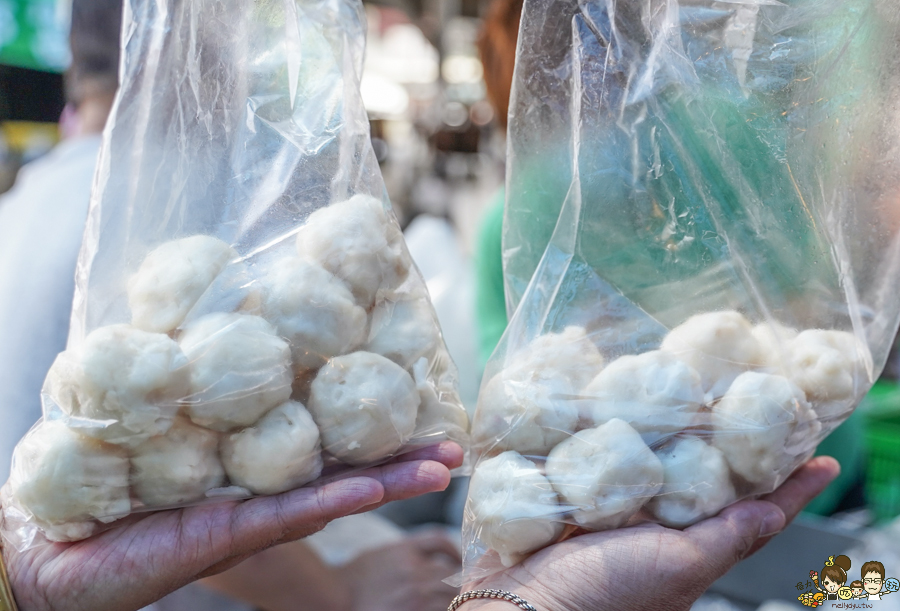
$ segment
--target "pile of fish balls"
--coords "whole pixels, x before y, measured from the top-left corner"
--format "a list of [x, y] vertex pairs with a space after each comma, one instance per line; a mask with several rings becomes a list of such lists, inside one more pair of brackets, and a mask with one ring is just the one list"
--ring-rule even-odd
[[316, 481], [326, 464], [371, 465], [394, 455], [414, 438], [464, 436], [469, 424], [454, 384], [455, 372], [421, 278], [415, 273], [398, 225], [375, 197], [358, 195], [313, 212], [296, 235], [296, 253], [277, 259], [259, 278], [231, 245], [209, 235], [194, 235], [163, 243], [146, 254], [124, 287], [132, 322], [95, 328], [82, 342], [59, 355], [45, 381], [45, 416], [16, 447], [10, 483], [13, 503], [53, 541], [86, 539], [101, 526], [140, 510], [184, 506], [211, 498], [277, 494]]
[[740, 498], [771, 491], [811, 456], [821, 439], [847, 417], [869, 385], [866, 364], [867, 348], [851, 332], [817, 329], [799, 331], [774, 321], [754, 325], [738, 311], [717, 311], [695, 315], [670, 331], [656, 349], [636, 355], [622, 355], [608, 363], [583, 327], [573, 326], [537, 337], [524, 347], [507, 355], [501, 370], [483, 383], [471, 437], [479, 459], [469, 487], [467, 514], [482, 550], [495, 550], [504, 566], [512, 566], [528, 554], [558, 540], [566, 523], [596, 532], [648, 520], [679, 529], [714, 515]]

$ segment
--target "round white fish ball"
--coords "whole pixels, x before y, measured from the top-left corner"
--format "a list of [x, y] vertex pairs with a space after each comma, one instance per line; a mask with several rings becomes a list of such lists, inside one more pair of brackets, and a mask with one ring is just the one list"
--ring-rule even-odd
[[666, 434], [676, 432], [690, 426], [705, 398], [699, 374], [671, 353], [657, 350], [637, 355], [624, 356], [612, 362], [589, 383], [583, 392], [587, 412], [594, 427], [615, 418], [624, 420], [640, 433]]
[[203, 498], [208, 490], [224, 486], [225, 472], [219, 457], [219, 434], [202, 427], [197, 426], [184, 419], [179, 419], [166, 434], [150, 438], [132, 452], [132, 482], [135, 495], [148, 507], [172, 506], [197, 501]]
[[524, 455], [546, 456], [551, 449], [575, 431], [579, 418], [579, 403], [577, 399], [577, 390], [566, 376], [557, 370], [535, 370], [530, 373], [523, 369], [501, 371], [485, 385], [479, 396], [479, 401], [473, 424], [473, 439], [484, 452], [490, 449], [503, 450], [514, 450]]
[[812, 329], [802, 332], [789, 343], [790, 379], [802, 389], [821, 417], [826, 418], [840, 415], [851, 410], [853, 399], [864, 390], [863, 380], [865, 369], [863, 363], [864, 349], [852, 334], [840, 331]]
[[153, 250], [145, 257], [138, 270], [129, 280], [127, 286], [128, 299], [132, 312], [132, 323], [135, 327], [149, 331], [167, 333], [178, 327], [191, 309], [231, 260], [238, 258], [238, 253], [226, 243], [214, 237], [203, 235], [196, 235], [164, 243]]
[[622, 419], [613, 419], [598, 427], [580, 431], [554, 448], [548, 456], [545, 469], [549, 480], [559, 495], [562, 502], [575, 506], [572, 515], [576, 522], [587, 529], [596, 530], [612, 529], [623, 525], [647, 503], [660, 489], [663, 483], [663, 468], [661, 462], [632, 427]]
[[73, 421], [69, 425], [76, 427], [83, 433], [109, 442], [133, 447], [152, 436], [165, 433], [171, 425], [183, 399], [188, 395], [190, 370], [187, 358], [175, 341], [163, 334], [145, 332], [126, 325], [112, 325], [97, 329], [88, 335], [80, 349], [64, 352], [58, 357], [47, 376], [45, 391]]
[[663, 466], [664, 484], [658, 495], [649, 502], [647, 508], [664, 525], [677, 528], [684, 527], [716, 514], [726, 506], [736, 500], [736, 493], [731, 482], [728, 464], [720, 450], [693, 436], [677, 439], [656, 452]]
[[411, 260], [405, 250], [401, 232], [395, 221], [387, 214], [381, 201], [368, 195], [355, 195], [346, 201], [332, 204], [312, 213], [297, 235], [297, 249], [301, 257], [318, 263], [347, 283], [360, 305], [367, 309], [372, 305], [379, 288], [395, 289], [407, 278], [411, 264]]
[[466, 512], [472, 519], [476, 537], [486, 546], [498, 552], [503, 566], [512, 566], [521, 560], [525, 554], [539, 549], [554, 542], [562, 533], [564, 526], [559, 520], [563, 511], [558, 504], [558, 497], [548, 481], [534, 463], [513, 451], [508, 451], [478, 464], [470, 480]]
[[60, 420], [40, 421], [19, 443], [14, 452], [9, 483], [11, 493], [17, 503], [28, 512], [51, 540], [68, 541], [83, 539], [91, 535], [95, 528], [94, 520], [110, 522], [128, 515], [132, 509], [129, 494], [129, 462], [125, 450], [115, 445], [82, 435], [70, 429]]
[[353, 465], [364, 465], [388, 457], [409, 440], [414, 430], [420, 399], [412, 377], [399, 366], [381, 355], [361, 351], [334, 358], [319, 371], [311, 386], [309, 410], [319, 428], [325, 450], [343, 462]]
[[298, 370], [319, 368], [332, 357], [352, 351], [364, 341], [368, 319], [366, 311], [357, 305], [352, 294], [345, 284], [332, 274], [316, 264], [293, 257], [279, 262], [264, 281], [262, 315], [277, 328], [279, 334], [290, 342], [294, 366]]
[[405, 369], [410, 368], [420, 357], [431, 357], [442, 343], [439, 326], [426, 294], [422, 293], [394, 300], [386, 299], [377, 304], [372, 313], [372, 323], [368, 341], [364, 350], [385, 356]]
[[227, 473], [232, 483], [258, 494], [275, 494], [297, 488], [318, 478], [323, 468], [319, 431], [310, 414], [300, 402], [288, 401], [270, 411], [252, 426], [224, 437], [221, 444], [221, 455]]
[[179, 326], [179, 329], [206, 315], [219, 312], [239, 312], [259, 315], [262, 301], [260, 283], [248, 265], [241, 261], [231, 261], [213, 281], [190, 310]]
[[545, 334], [535, 338], [527, 345], [507, 359], [506, 369], [530, 371], [546, 371], [551, 370], [561, 372], [568, 378], [575, 389], [580, 390], [595, 377], [604, 366], [605, 361], [596, 346], [591, 340], [583, 327], [573, 325], [565, 328], [562, 332]]
[[188, 415], [195, 423], [220, 432], [251, 425], [270, 409], [286, 401], [291, 393], [292, 376], [290, 362], [290, 350], [286, 341], [277, 335], [274, 327], [263, 319], [254, 315], [216, 313], [205, 316], [187, 326], [180, 339], [180, 344], [191, 364], [191, 394], [187, 404]]
[[711, 443], [723, 453], [732, 470], [750, 483], [759, 484], [760, 492], [772, 489], [786, 478], [804, 455], [815, 447], [821, 426], [805, 397], [803, 391], [785, 377], [766, 373], [747, 372], [736, 378], [722, 399], [713, 406], [712, 421], [714, 432]]
[[[449, 355], [442, 349], [432, 366], [424, 356], [417, 360], [412, 369], [414, 379], [420, 400], [415, 429], [415, 437], [444, 434], [451, 439], [467, 446], [469, 421], [467, 412], [456, 389], [456, 372]], [[440, 367], [443, 371], [432, 371], [436, 367]]]
[[764, 363], [763, 351], [758, 340], [754, 337], [750, 323], [743, 315], [735, 311], [720, 311], [695, 315], [668, 333], [660, 348], [676, 355], [700, 374], [704, 390], [711, 391], [714, 397], [721, 396], [737, 376]]
[[774, 372], [783, 375], [788, 371], [787, 364], [789, 360], [788, 355], [790, 351], [789, 344], [798, 334], [797, 330], [774, 321], [761, 323], [753, 327], [752, 333], [759, 343], [764, 364]]
[[479, 396], [479, 403], [473, 424], [473, 438], [479, 445], [501, 450], [514, 450], [523, 454], [545, 456], [553, 447], [575, 431], [579, 418], [579, 394], [585, 386], [603, 367], [604, 359], [581, 327], [571, 326], [558, 333], [550, 333], [533, 339], [530, 343], [507, 358], [506, 367], [485, 384]]

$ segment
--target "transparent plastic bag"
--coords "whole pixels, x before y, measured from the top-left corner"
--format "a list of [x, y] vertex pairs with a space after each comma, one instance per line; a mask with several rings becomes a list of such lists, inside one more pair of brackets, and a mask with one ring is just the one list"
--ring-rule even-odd
[[464, 580], [494, 572], [579, 529], [598, 531], [649, 520], [680, 528], [712, 515], [737, 500], [772, 491], [813, 454], [818, 443], [846, 419], [880, 373], [898, 327], [900, 267], [898, 75], [900, 6], [885, 0], [646, 0], [525, 0], [509, 122], [509, 165], [503, 251], [510, 325], [486, 370], [472, 431], [475, 466], [466, 506]]
[[132, 0], [125, 5], [121, 86], [104, 137], [80, 262], [69, 343], [48, 374], [43, 393], [44, 417], [17, 446], [4, 505], [4, 537], [19, 549], [49, 540], [78, 540], [129, 514], [208, 501], [277, 493], [370, 465], [447, 438], [465, 441], [468, 420], [456, 392], [456, 368], [448, 356], [422, 277], [414, 266], [389, 203], [370, 141], [368, 120], [359, 92], [365, 33], [361, 4], [353, 0], [261, 0], [250, 2]]

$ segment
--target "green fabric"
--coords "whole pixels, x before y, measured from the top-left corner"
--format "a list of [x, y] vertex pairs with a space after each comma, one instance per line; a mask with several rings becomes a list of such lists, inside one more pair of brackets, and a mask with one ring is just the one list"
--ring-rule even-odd
[[866, 478], [865, 494], [868, 506], [877, 522], [884, 522], [892, 520], [900, 514], [900, 433], [900, 384], [894, 380], [880, 380], [872, 390], [861, 407], [865, 422]]
[[[720, 51], [718, 40], [688, 28], [681, 33], [688, 57], [698, 58], [693, 65], [699, 78], [666, 86], [644, 101], [629, 103], [617, 77], [597, 74], [590, 66], [601, 65], [603, 44], [578, 47], [585, 55], [570, 70], [584, 70], [585, 86], [511, 122], [508, 208], [506, 215], [506, 286], [510, 303], [516, 305], [543, 256], [555, 225], [554, 245], [665, 325], [676, 325], [698, 310], [739, 308], [754, 319], [774, 315], [790, 320], [796, 308], [808, 319], [827, 318], [845, 298], [822, 217], [830, 214], [830, 201], [820, 194], [838, 192], [846, 175], [834, 155], [850, 146], [861, 148], [866, 144], [851, 135], [872, 133], [868, 110], [885, 98], [872, 54], [891, 33], [865, 10], [869, 0], [848, 1], [835, 10], [798, 27], [758, 32], [759, 43], [749, 69], [750, 88], [741, 87]], [[555, 224], [561, 208], [569, 223]], [[533, 76], [534, 80], [558, 78], [554, 73]], [[571, 76], [557, 88], [575, 87]], [[776, 62], [763, 58], [770, 51], [781, 59]], [[765, 308], [757, 308], [760, 293], [766, 297]], [[578, 268], [572, 277], [579, 280], [587, 270]], [[672, 295], [690, 295], [691, 299], [673, 300]], [[811, 142], [823, 151], [812, 154]]]
[[67, 34], [61, 25], [57, 10], [57, 0], [0, 0], [0, 64], [53, 72], [63, 72], [69, 61]]
[[828, 487], [805, 508], [804, 512], [826, 516], [832, 514], [841, 501], [863, 474], [865, 453], [864, 432], [865, 417], [862, 410], [858, 409], [817, 447], [816, 456], [830, 456], [836, 459], [841, 466], [841, 473]]
[[502, 262], [502, 229], [504, 210], [505, 192], [502, 186], [492, 198], [482, 219], [477, 241], [475, 256], [476, 290], [476, 318], [480, 366], [484, 367], [502, 336], [508, 322], [506, 308]]
[[[834, 457], [841, 465], [842, 470], [840, 476], [807, 507], [806, 512], [822, 515], [830, 515], [854, 483], [866, 470], [865, 460], [868, 449], [865, 433], [867, 427], [878, 425], [869, 421], [870, 416], [898, 411], [900, 392], [900, 385], [892, 380], [879, 380], [873, 387], [850, 418], [830, 435], [817, 449], [816, 455], [825, 455]], [[867, 496], [872, 492], [867, 490]], [[869, 503], [871, 507], [871, 497]]]

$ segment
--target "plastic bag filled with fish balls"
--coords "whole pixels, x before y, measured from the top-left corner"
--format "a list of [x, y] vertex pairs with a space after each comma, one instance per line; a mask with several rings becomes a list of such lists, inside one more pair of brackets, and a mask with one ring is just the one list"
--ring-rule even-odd
[[[397, 229], [392, 242], [378, 239], [393, 228], [378, 199], [359, 199], [335, 204], [344, 219], [362, 209], [358, 224], [346, 231], [377, 234], [366, 261], [381, 255], [390, 265], [382, 294], [361, 306], [349, 286], [312, 257], [291, 256], [278, 261], [264, 278], [254, 279], [229, 245], [206, 235], [166, 242], [148, 254], [128, 284], [133, 323], [103, 326], [90, 333], [79, 348], [61, 353], [48, 376], [44, 394], [56, 413], [31, 431], [17, 452], [10, 490], [19, 510], [55, 541], [88, 537], [101, 523], [141, 510], [180, 506], [212, 499], [279, 493], [317, 480], [327, 462], [350, 469], [384, 461], [405, 449], [449, 437], [464, 441], [468, 420], [456, 394], [454, 373], [424, 287], [408, 290], [411, 265]], [[82, 504], [74, 502], [71, 492], [88, 486], [101, 496]], [[103, 471], [108, 472], [110, 483], [102, 486]], [[64, 461], [70, 472], [52, 467]]]
[[[428, 295], [406, 252], [399, 230], [378, 199], [358, 196], [313, 213], [298, 233], [298, 252], [270, 259], [261, 275], [241, 259], [236, 250], [216, 237], [197, 235], [165, 242], [148, 253], [125, 286], [132, 316], [131, 323], [102, 326], [90, 333], [79, 347], [60, 354], [50, 372], [44, 390], [51, 416], [33, 428], [16, 452], [10, 490], [19, 517], [38, 525], [50, 540], [76, 540], [90, 535], [104, 524], [136, 511], [183, 506], [212, 500], [282, 492], [314, 482], [328, 466], [333, 472], [376, 464], [412, 448], [448, 439], [465, 443], [469, 423], [456, 391], [455, 367], [447, 353]], [[323, 246], [309, 247], [309, 235], [324, 236], [344, 252], [341, 258]], [[79, 500], [86, 490], [95, 495]]]
[[[372, 148], [367, 111], [359, 94], [366, 28], [355, 2], [338, 0], [323, 11], [300, 6], [288, 16], [246, 2], [159, 5], [151, 0], [128, 0], [123, 23], [129, 42], [123, 49], [121, 82], [103, 136], [77, 270], [69, 341], [45, 378], [42, 419], [18, 445], [4, 505], [3, 535], [18, 548], [40, 539], [78, 540], [130, 514], [220, 500], [275, 494], [390, 460], [405, 452], [450, 439], [465, 441], [469, 421], [457, 394], [456, 369], [449, 356], [423, 280], [411, 259]], [[162, 31], [168, 44], [156, 44]]]
[[737, 310], [697, 314], [669, 331], [654, 350], [606, 360], [583, 327], [571, 326], [560, 332], [541, 335], [505, 358], [499, 371], [484, 382], [473, 426], [473, 444], [478, 458], [470, 485], [466, 513], [467, 537], [475, 542], [474, 555], [496, 553], [502, 566], [510, 566], [577, 528], [597, 532], [649, 520], [680, 529], [713, 515], [739, 499], [772, 491], [809, 458], [827, 431], [847, 416], [866, 387], [865, 347], [849, 332], [817, 329], [798, 331], [780, 323], [753, 324]]
[[900, 124], [889, 119], [896, 94], [896, 20], [885, 7], [849, 0], [822, 11], [811, 5], [754, 6], [752, 10], [709, 0], [680, 2], [676, 12], [660, 12], [658, 3], [603, 2], [589, 6], [553, 0], [528, 0], [521, 16], [507, 132], [507, 161], [501, 255], [508, 326], [488, 364], [473, 424], [474, 473], [469, 490], [464, 537], [464, 576], [481, 577], [576, 532], [627, 528], [644, 520], [682, 529], [741, 499], [764, 494], [779, 486], [858, 405], [887, 361], [900, 323], [900, 222], [890, 211], [900, 189], [900, 174], [891, 154], [900, 138]]

